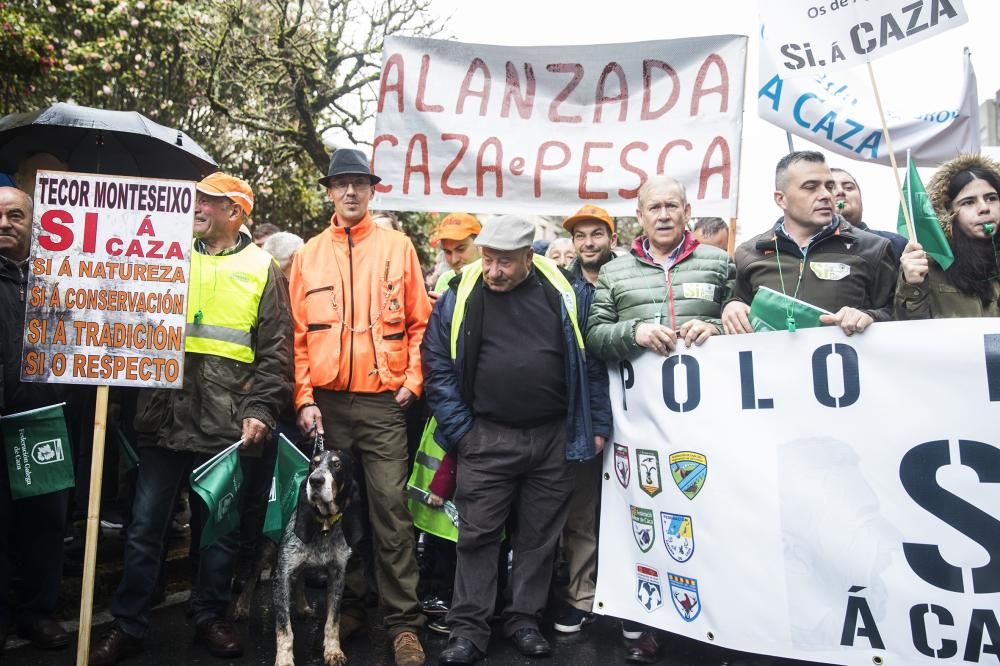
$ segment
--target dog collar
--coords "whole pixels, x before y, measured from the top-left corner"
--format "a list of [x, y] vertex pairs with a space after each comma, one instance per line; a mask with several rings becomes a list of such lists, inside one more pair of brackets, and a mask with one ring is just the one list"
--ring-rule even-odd
[[316, 519], [320, 524], [323, 532], [329, 531], [342, 517], [342, 513], [338, 513], [338, 514], [326, 516], [321, 516], [317, 515]]

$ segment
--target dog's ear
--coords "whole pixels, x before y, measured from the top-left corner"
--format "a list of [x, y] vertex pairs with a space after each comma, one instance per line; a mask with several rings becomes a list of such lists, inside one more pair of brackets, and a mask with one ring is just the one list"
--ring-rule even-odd
[[335, 502], [341, 512], [342, 512], [359, 501], [354, 476], [355, 472], [352, 459], [347, 453], [340, 453], [339, 456], [342, 468], [336, 476], [338, 484], [338, 490], [335, 498]]
[[318, 524], [315, 518], [315, 511], [308, 503], [306, 495], [306, 485], [308, 482], [308, 474], [303, 480], [300, 486], [294, 519], [295, 520], [294, 531], [295, 535], [304, 543], [312, 543], [318, 528]]

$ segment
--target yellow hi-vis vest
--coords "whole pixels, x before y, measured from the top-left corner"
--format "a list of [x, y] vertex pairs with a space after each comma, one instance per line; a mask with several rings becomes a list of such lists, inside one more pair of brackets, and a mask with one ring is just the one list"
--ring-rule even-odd
[[185, 351], [218, 356], [252, 364], [255, 358], [252, 330], [256, 327], [259, 304], [268, 279], [272, 257], [252, 243], [235, 254], [223, 255], [208, 255], [197, 252], [192, 253], [190, 284], [188, 297]]
[[[407, 484], [408, 504], [415, 526], [420, 530], [451, 541], [457, 541], [458, 531], [457, 511], [446, 503], [447, 510], [426, 504], [430, 484], [446, 452], [434, 440], [433, 434], [436, 429], [436, 420], [431, 418], [424, 429], [411, 474]], [[557, 289], [566, 307], [572, 324], [579, 349], [584, 349], [584, 340], [577, 324], [575, 291], [553, 261], [535, 254], [532, 263], [542, 276]], [[457, 345], [467, 301], [482, 272], [481, 260], [463, 267], [457, 293], [451, 328], [450, 348], [452, 361], [457, 358]]]

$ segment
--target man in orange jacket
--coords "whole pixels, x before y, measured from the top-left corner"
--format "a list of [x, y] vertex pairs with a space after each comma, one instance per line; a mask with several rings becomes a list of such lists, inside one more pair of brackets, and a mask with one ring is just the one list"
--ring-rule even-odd
[[[422, 375], [419, 349], [431, 308], [426, 292], [416, 251], [405, 234], [375, 226], [368, 211], [373, 185], [379, 182], [361, 151], [340, 149], [333, 154], [327, 176], [320, 180], [335, 208], [330, 227], [308, 241], [293, 257], [289, 278], [294, 322], [295, 392], [298, 425], [304, 434], [314, 430], [324, 435], [328, 447], [353, 450], [360, 459], [365, 474], [377, 577], [397, 666], [424, 663], [424, 654], [416, 633], [424, 622], [417, 596], [418, 569], [411, 517], [404, 498], [408, 467], [404, 410], [422, 391]], [[350, 564], [341, 625], [342, 640], [365, 626], [363, 576], [357, 575], [358, 561]]]

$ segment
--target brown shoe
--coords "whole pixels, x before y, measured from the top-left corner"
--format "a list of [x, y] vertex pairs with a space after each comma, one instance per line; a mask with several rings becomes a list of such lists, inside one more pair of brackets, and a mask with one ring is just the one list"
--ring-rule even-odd
[[357, 634], [367, 632], [367, 622], [364, 620], [349, 614], [342, 614], [340, 620], [340, 624], [339, 637], [341, 641], [345, 641]]
[[225, 619], [218, 619], [196, 625], [196, 640], [204, 644], [213, 656], [225, 658], [242, 656], [243, 651], [242, 642], [238, 630], [233, 622]]
[[625, 660], [628, 663], [640, 663], [649, 664], [656, 663], [659, 657], [660, 647], [656, 632], [653, 630], [647, 630], [642, 633], [639, 639], [628, 645]]
[[394, 638], [393, 644], [394, 660], [395, 666], [423, 666], [426, 660], [426, 657], [420, 642], [416, 634], [411, 631], [403, 631]]
[[111, 666], [128, 657], [136, 655], [143, 651], [143, 644], [142, 640], [129, 635], [113, 624], [107, 632], [91, 645], [89, 653], [89, 665], [94, 666]]

